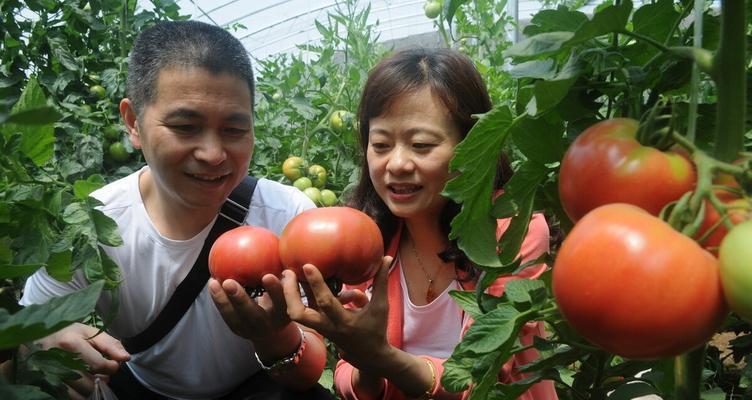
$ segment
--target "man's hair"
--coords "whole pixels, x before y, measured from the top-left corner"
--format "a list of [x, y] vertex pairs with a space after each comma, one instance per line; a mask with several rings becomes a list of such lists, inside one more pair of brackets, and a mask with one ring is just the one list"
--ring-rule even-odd
[[145, 106], [151, 104], [157, 95], [156, 90], [157, 79], [161, 71], [173, 67], [197, 67], [202, 68], [214, 74], [227, 73], [246, 82], [251, 94], [251, 107], [253, 107], [254, 95], [254, 83], [252, 67], [249, 55], [239, 40], [220, 27], [196, 21], [171, 21], [160, 22], [142, 31], [137, 38], [129, 57], [129, 68], [126, 84], [126, 95], [131, 101], [139, 117]]

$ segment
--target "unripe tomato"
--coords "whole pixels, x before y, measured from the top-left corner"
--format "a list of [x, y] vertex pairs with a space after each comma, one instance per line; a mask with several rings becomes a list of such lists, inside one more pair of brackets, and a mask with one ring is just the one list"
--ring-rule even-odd
[[327, 207], [307, 210], [296, 216], [288, 223], [280, 237], [279, 249], [282, 262], [285, 267], [292, 269], [301, 280], [305, 280], [302, 270], [302, 265], [310, 263], [317, 267], [325, 278], [334, 277], [345, 284], [356, 284], [361, 283], [373, 277], [380, 266], [384, 254], [383, 239], [378, 227], [372, 219], [361, 211], [347, 207]]
[[349, 125], [354, 117], [353, 114], [348, 111], [344, 110], [336, 110], [330, 115], [329, 125], [331, 130], [337, 133], [344, 133], [349, 129]]
[[303, 176], [303, 165], [305, 164], [304, 160], [300, 157], [295, 156], [291, 156], [284, 161], [282, 167], [283, 173], [289, 180], [293, 182]]
[[293, 182], [293, 186], [302, 191], [303, 191], [308, 188], [312, 187], [312, 181], [307, 177], [303, 177], [299, 178]]
[[221, 282], [227, 279], [233, 279], [243, 286], [249, 288], [257, 288], [261, 286], [261, 279], [265, 274], [281, 275], [282, 269], [279, 252], [279, 242], [277, 236], [269, 230], [261, 227], [249, 226], [240, 226], [224, 233], [217, 238], [210, 251], [208, 259], [209, 270], [212, 276]]
[[752, 322], [752, 219], [733, 227], [720, 244], [719, 255], [721, 279], [725, 297], [732, 311], [736, 313], [747, 321]]
[[673, 152], [662, 152], [654, 148], [641, 145], [635, 138], [639, 125], [638, 121], [626, 118], [614, 118], [594, 124], [577, 137], [568, 149], [561, 163], [559, 190], [562, 204], [568, 216], [575, 222], [589, 211], [601, 205], [612, 203], [628, 203], [644, 209], [654, 215], [658, 215], [664, 206], [673, 201], [677, 200], [688, 191], [694, 188], [696, 181], [696, 172], [691, 162], [681, 155]]
[[426, 17], [430, 19], [434, 19], [439, 16], [441, 12], [442, 6], [441, 2], [436, 0], [428, 0], [424, 5], [424, 10]]
[[106, 92], [105, 88], [100, 85], [93, 85], [89, 87], [89, 90], [90, 94], [99, 98], [103, 98], [106, 96]]
[[727, 312], [722, 290], [717, 260], [690, 238], [679, 233], [663, 221], [632, 205], [616, 203], [596, 208], [578, 222], [564, 241], [557, 255], [553, 269], [553, 294], [564, 317], [573, 328], [588, 340], [608, 351], [626, 358], [649, 359], [676, 356], [706, 342], [719, 328]]
[[326, 185], [327, 175], [327, 171], [323, 166], [316, 164], [309, 166], [308, 172], [308, 176], [311, 180], [314, 187], [321, 189]]
[[110, 144], [108, 148], [108, 153], [111, 159], [117, 162], [123, 162], [127, 161], [130, 155], [126, 149], [124, 144], [120, 142], [115, 142]]
[[323, 189], [325, 190], [321, 190], [322, 204], [323, 206], [328, 207], [334, 206], [338, 203], [338, 199], [336, 195], [333, 191], [328, 189]]
[[313, 201], [316, 206], [320, 206], [323, 204], [322, 195], [319, 189], [315, 187], [309, 187], [305, 189], [304, 188], [303, 193], [307, 196]]

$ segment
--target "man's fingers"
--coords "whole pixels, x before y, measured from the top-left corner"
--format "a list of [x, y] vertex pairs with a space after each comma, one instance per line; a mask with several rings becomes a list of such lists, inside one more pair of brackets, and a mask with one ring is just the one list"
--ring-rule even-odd
[[344, 305], [351, 304], [355, 307], [360, 308], [364, 307], [369, 301], [368, 296], [362, 291], [358, 289], [346, 289], [341, 291], [338, 297], [339, 301]]
[[234, 313], [234, 307], [230, 301], [221, 284], [215, 278], [210, 278], [208, 283], [208, 287], [213, 300], [219, 312], [224, 316], [230, 315]]
[[[100, 352], [112, 360], [119, 362], [130, 361], [130, 354], [125, 349], [119, 340], [103, 332], [88, 340]], [[108, 375], [114, 373], [117, 369], [116, 367], [115, 370], [109, 371], [98, 371], [96, 372], [106, 374]]]

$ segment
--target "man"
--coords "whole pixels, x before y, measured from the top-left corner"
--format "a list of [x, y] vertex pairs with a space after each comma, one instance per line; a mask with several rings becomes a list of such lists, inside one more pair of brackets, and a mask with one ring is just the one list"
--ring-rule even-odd
[[[157, 343], [136, 354], [129, 354], [118, 340], [141, 333], [158, 315], [178, 285], [192, 268], [223, 202], [246, 175], [254, 146], [253, 114], [254, 86], [250, 59], [242, 44], [223, 29], [196, 21], [164, 22], [143, 31], [135, 42], [130, 58], [125, 97], [119, 107], [131, 144], [142, 151], [148, 166], [91, 194], [102, 202], [101, 211], [116, 221], [125, 245], [104, 250], [122, 269], [118, 312], [107, 332], [93, 337], [98, 329], [81, 324], [72, 325], [40, 341], [44, 348], [57, 347], [79, 353], [93, 374], [110, 376], [109, 383], [120, 399], [178, 398], [183, 399], [235, 398], [303, 398], [324, 395], [324, 389], [315, 384], [323, 368], [306, 361], [307, 350], [324, 348], [320, 337], [302, 330], [287, 318], [280, 280], [268, 274], [263, 281], [268, 293], [257, 302], [250, 300], [237, 282], [211, 280], [175, 327]], [[260, 178], [254, 192], [245, 224], [265, 227], [278, 235], [295, 214], [315, 206], [305, 195], [291, 187]], [[81, 272], [70, 283], [57, 282], [42, 270], [28, 279], [21, 303], [25, 305], [44, 302], [87, 285]], [[93, 387], [92, 375], [69, 384], [72, 398], [85, 398]], [[282, 371], [267, 375], [259, 364], [274, 365], [280, 360], [290, 360], [292, 355], [299, 356]], [[104, 294], [96, 307], [104, 315], [112, 300]], [[301, 391], [314, 387], [313, 391], [293, 393], [282, 387]]]

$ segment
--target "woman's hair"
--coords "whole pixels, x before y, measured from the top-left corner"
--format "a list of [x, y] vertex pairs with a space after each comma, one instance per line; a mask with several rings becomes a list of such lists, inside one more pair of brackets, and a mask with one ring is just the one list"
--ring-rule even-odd
[[[444, 104], [463, 139], [477, 121], [471, 115], [486, 113], [493, 107], [484, 81], [470, 59], [455, 50], [449, 49], [415, 48], [398, 52], [384, 59], [372, 69], [365, 85], [358, 110], [359, 132], [359, 142], [361, 150], [361, 174], [359, 182], [352, 195], [350, 204], [371, 216], [381, 229], [386, 247], [390, 243], [398, 227], [399, 218], [394, 215], [378, 195], [370, 178], [366, 157], [370, 120], [383, 114], [396, 99], [426, 87]], [[447, 249], [438, 255], [446, 262], [453, 261], [458, 268], [470, 272], [472, 268], [466, 256], [457, 246], [456, 241], [451, 241]], [[440, 224], [443, 233], [448, 236], [452, 219], [460, 212], [460, 205], [450, 199], [441, 211]], [[512, 171], [507, 158], [503, 154], [497, 165], [496, 187], [500, 188], [511, 176]]]

